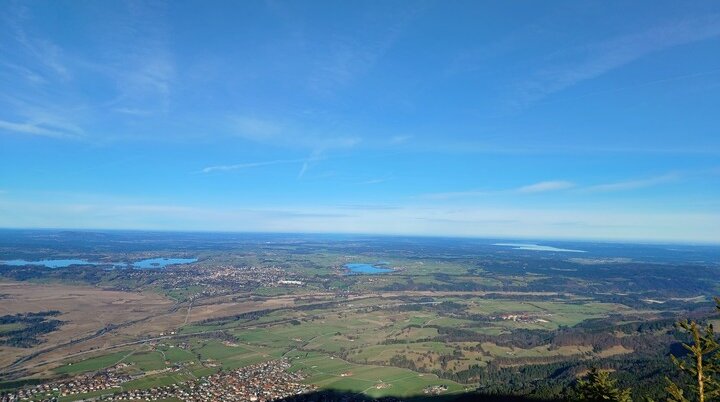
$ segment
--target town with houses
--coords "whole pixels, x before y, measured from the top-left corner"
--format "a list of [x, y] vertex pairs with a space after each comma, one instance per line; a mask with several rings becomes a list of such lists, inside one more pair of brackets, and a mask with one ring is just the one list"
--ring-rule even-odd
[[277, 267], [269, 266], [254, 266], [218, 265], [211, 268], [196, 267], [192, 270], [187, 268], [177, 267], [171, 271], [167, 271], [160, 277], [156, 273], [141, 270], [129, 271], [124, 275], [137, 276], [140, 281], [144, 280], [146, 276], [153, 276], [152, 281], [166, 289], [187, 289], [191, 287], [200, 289], [197, 296], [209, 297], [245, 291], [251, 291], [257, 288], [278, 286], [287, 287], [300, 287], [306, 285], [306, 279], [300, 276]]
[[289, 372], [290, 365], [287, 360], [282, 359], [260, 363], [229, 371], [224, 371], [195, 380], [182, 382], [171, 385], [144, 389], [122, 391], [122, 384], [133, 378], [127, 375], [118, 375], [115, 370], [111, 369], [93, 375], [81, 376], [71, 379], [24, 388], [13, 393], [0, 395], [0, 402], [33, 401], [55, 402], [61, 398], [75, 395], [88, 394], [95, 396], [75, 400], [90, 401], [139, 401], [181, 400], [186, 402], [227, 401], [240, 401], [263, 402], [281, 399], [313, 391], [315, 387], [301, 383], [304, 379], [303, 374]]

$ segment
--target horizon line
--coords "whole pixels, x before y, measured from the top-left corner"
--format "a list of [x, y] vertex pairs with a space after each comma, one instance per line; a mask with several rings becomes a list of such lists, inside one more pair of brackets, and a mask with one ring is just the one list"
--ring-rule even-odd
[[720, 246], [720, 241], [708, 241], [633, 239], [614, 239], [586, 237], [531, 237], [525, 236], [495, 237], [491, 235], [479, 235], [475, 236], [465, 235], [445, 235], [390, 233], [347, 232], [301, 231], [228, 230], [196, 229], [163, 229], [97, 228], [44, 227], [8, 227], [0, 226], [0, 231], [18, 231], [22, 230], [33, 231], [69, 231], [92, 232], [124, 232], [157, 233], [190, 233], [221, 234], [305, 235], [352, 236], [379, 237], [412, 238], [470, 240], [505, 240], [575, 242], [580, 243], [592, 243], [638, 245], [678, 245], [704, 247], [709, 246]]

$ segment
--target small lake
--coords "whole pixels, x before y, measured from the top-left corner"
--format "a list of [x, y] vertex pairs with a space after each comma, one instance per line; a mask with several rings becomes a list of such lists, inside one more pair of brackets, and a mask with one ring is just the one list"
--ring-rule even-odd
[[65, 268], [74, 265], [99, 265], [106, 266], [110, 265], [114, 268], [127, 268], [132, 267], [138, 269], [160, 269], [170, 265], [188, 264], [198, 262], [198, 258], [153, 258], [141, 260], [130, 264], [125, 263], [105, 262], [95, 262], [79, 259], [50, 259], [34, 261], [30, 261], [19, 259], [14, 260], [0, 261], [0, 265], [17, 266], [33, 265], [42, 266], [49, 268]]
[[364, 263], [349, 263], [344, 265], [349, 271], [349, 275], [375, 274], [381, 274], [393, 272], [393, 269], [388, 268], [382, 264], [376, 264], [376, 265]]

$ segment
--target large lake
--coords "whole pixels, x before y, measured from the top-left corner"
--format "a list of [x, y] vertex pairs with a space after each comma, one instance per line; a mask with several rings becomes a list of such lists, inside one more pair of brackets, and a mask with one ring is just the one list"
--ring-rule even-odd
[[29, 261], [18, 259], [14, 260], [0, 261], [1, 265], [16, 266], [35, 265], [48, 267], [49, 268], [62, 268], [67, 267], [73, 265], [96, 265], [87, 261], [78, 259], [61, 259], [47, 260]]
[[75, 265], [110, 265], [116, 268], [125, 268], [132, 267], [138, 269], [159, 269], [171, 265], [187, 264], [197, 262], [197, 258], [153, 258], [138, 261], [130, 264], [124, 263], [100, 262], [94, 262], [78, 259], [52, 259], [33, 261], [22, 260], [20, 259], [4, 261], [0, 261], [1, 265], [18, 266], [32, 265], [43, 266], [50, 268], [63, 268]]
[[393, 272], [393, 269], [388, 268], [383, 265], [385, 264], [376, 264], [376, 265], [364, 263], [349, 263], [344, 265], [349, 271], [349, 275], [372, 274], [382, 274], [386, 273]]
[[583, 250], [567, 249], [560, 248], [549, 246], [540, 245], [531, 243], [495, 243], [494, 246], [500, 246], [511, 247], [516, 250], [544, 251], [557, 252], [585, 253], [586, 251]]

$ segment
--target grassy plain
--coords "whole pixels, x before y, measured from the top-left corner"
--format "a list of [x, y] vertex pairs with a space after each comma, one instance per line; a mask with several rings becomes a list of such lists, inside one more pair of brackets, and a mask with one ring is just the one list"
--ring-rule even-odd
[[392, 367], [354, 364], [334, 357], [329, 358], [324, 354], [295, 352], [288, 355], [292, 359], [292, 370], [302, 370], [308, 377], [308, 381], [322, 388], [355, 393], [362, 393], [375, 398], [390, 396], [404, 397], [422, 394], [425, 387], [433, 385], [448, 385], [448, 394], [463, 391], [465, 387], [451, 381], [440, 379], [436, 375], [419, 373], [409, 370]]

